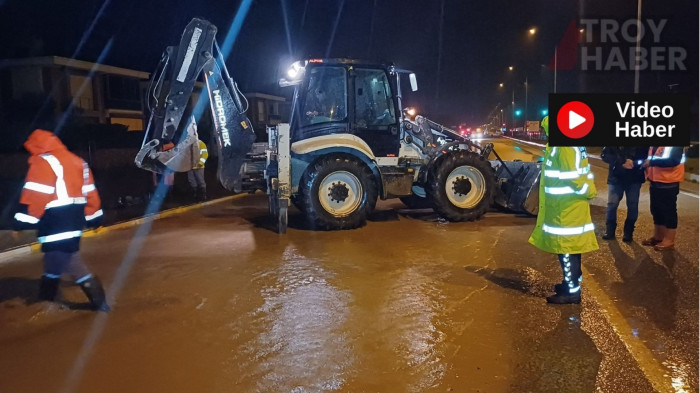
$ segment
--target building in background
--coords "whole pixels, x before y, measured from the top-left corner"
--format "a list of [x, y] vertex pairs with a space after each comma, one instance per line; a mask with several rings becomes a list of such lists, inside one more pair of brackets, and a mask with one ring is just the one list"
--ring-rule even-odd
[[55, 105], [56, 116], [60, 116], [61, 112], [72, 105], [77, 116], [85, 123], [110, 124], [121, 124], [127, 126], [129, 131], [143, 130], [146, 119], [143, 97], [143, 83], [149, 79], [149, 73], [124, 68], [53, 56], [0, 60], [0, 111], [18, 102], [36, 97], [40, 99], [47, 96], [52, 98]]
[[[146, 94], [149, 83], [149, 73], [141, 71], [54, 56], [15, 59], [0, 60], [0, 119], [6, 123], [14, 108], [27, 102], [34, 105], [48, 97], [53, 101], [55, 114], [57, 118], [68, 108], [74, 108], [73, 116], [77, 116], [82, 124], [120, 124], [126, 126], [130, 132], [144, 130], [147, 124], [149, 114], [147, 109]], [[291, 102], [284, 97], [273, 95], [253, 92], [244, 95], [249, 103], [247, 114], [253, 125], [259, 141], [267, 140], [266, 127], [290, 121]], [[196, 82], [190, 100], [188, 114], [198, 101], [204, 87], [203, 82]], [[206, 108], [204, 123], [200, 123], [200, 132], [205, 140], [209, 140], [210, 116]], [[19, 114], [24, 118], [32, 114]], [[162, 88], [167, 90], [167, 82]]]
[[266, 130], [266, 126], [271, 126], [290, 121], [291, 103], [283, 97], [279, 96], [253, 92], [254, 93], [246, 93], [245, 96], [249, 103], [249, 108], [247, 113], [248, 117], [252, 123], [257, 136], [258, 141], [267, 141]]

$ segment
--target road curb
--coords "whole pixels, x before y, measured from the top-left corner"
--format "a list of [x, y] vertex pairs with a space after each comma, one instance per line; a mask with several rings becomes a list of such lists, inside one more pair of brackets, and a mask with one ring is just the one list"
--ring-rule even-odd
[[[149, 222], [179, 214], [192, 210], [215, 204], [240, 198], [249, 194], [236, 194], [200, 203], [178, 207], [166, 210], [153, 214], [103, 227], [95, 229], [84, 230], [82, 236], [85, 238], [97, 237], [112, 231], [123, 229], [143, 224]], [[15, 258], [40, 251], [41, 247], [41, 243], [36, 242], [4, 251], [0, 251], [0, 265]]]
[[647, 380], [658, 393], [667, 393], [677, 392], [673, 385], [673, 382], [669, 376], [670, 371], [659, 362], [649, 348], [640, 340], [635, 337], [632, 329], [625, 318], [616, 307], [613, 300], [606, 294], [586, 268], [582, 266], [582, 271], [584, 275], [584, 280], [588, 293], [599, 306], [604, 317], [612, 328], [615, 334], [625, 347], [644, 374]]

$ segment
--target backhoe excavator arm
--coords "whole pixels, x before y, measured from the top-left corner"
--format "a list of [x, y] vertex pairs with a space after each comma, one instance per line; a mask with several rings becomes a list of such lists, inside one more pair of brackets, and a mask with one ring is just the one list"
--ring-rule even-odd
[[214, 125], [213, 135], [216, 142], [218, 161], [217, 178], [226, 189], [239, 192], [241, 188], [241, 169], [247, 153], [251, 151], [255, 136], [250, 120], [245, 115], [246, 109], [240, 100], [242, 96], [235, 82], [230, 78], [222, 55], [215, 40], [217, 28], [206, 20], [194, 18], [185, 29], [178, 47], [167, 47], [149, 85], [147, 102], [151, 113], [143, 144], [135, 160], [138, 167], [159, 173], [169, 170], [182, 172], [190, 170], [197, 163], [199, 149], [194, 149], [198, 137], [194, 120], [185, 126], [181, 121], [184, 116], [197, 79], [203, 73]]

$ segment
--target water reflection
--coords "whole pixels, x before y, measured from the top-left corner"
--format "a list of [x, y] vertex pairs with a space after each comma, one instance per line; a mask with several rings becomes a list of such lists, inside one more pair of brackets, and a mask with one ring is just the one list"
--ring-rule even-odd
[[417, 392], [422, 392], [437, 385], [445, 375], [446, 369], [442, 345], [447, 335], [438, 323], [445, 301], [444, 297], [435, 286], [433, 280], [410, 268], [399, 272], [400, 276], [394, 281], [388, 296], [382, 308], [381, 315], [391, 316], [393, 322], [389, 328], [396, 331], [389, 334], [391, 347], [403, 364], [399, 364], [413, 378], [408, 381], [408, 391]]
[[255, 375], [249, 376], [260, 392], [281, 392], [332, 391], [341, 389], [346, 381], [346, 370], [352, 366], [353, 358], [346, 334], [341, 330], [349, 315], [348, 303], [353, 299], [347, 292], [340, 291], [327, 281], [334, 275], [324, 269], [319, 262], [300, 255], [293, 246], [287, 246], [279, 267], [270, 273], [274, 280], [270, 285], [264, 287], [261, 292], [264, 302], [252, 315], [255, 325], [259, 325], [257, 337], [246, 348], [250, 359], [255, 359], [256, 367]]
[[662, 362], [667, 368], [671, 370], [670, 376], [672, 385], [674, 392], [679, 393], [688, 393], [691, 391], [688, 383], [689, 379], [688, 376], [688, 372], [689, 366], [686, 364], [678, 364], [668, 361]]

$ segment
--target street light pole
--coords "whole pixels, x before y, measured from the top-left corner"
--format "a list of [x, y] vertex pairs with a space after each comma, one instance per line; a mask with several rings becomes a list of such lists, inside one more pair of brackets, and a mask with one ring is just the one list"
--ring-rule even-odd
[[526, 75], [525, 86], [525, 110], [524, 114], [525, 120], [526, 122], [528, 118], [528, 79]]
[[516, 128], [515, 123], [515, 114], [514, 97], [514, 89], [513, 87], [512, 94], [512, 124], [513, 128]]

